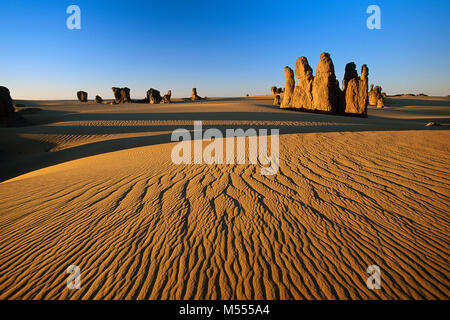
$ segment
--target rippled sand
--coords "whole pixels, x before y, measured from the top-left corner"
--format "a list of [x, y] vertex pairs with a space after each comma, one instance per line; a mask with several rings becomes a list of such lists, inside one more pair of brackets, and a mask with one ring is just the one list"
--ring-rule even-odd
[[[450, 124], [449, 99], [391, 100], [393, 107], [382, 110], [371, 109], [367, 119], [310, 114], [274, 109], [268, 97], [233, 99], [219, 99], [203, 103], [178, 103], [168, 106], [135, 105], [115, 107], [68, 103], [57, 106], [43, 105], [44, 112], [31, 119], [42, 123], [35, 126], [0, 130], [2, 135], [2, 175], [6, 180], [0, 186], [0, 299], [408, 299], [413, 298], [446, 299], [450, 297], [449, 235], [450, 155], [450, 131], [446, 128], [425, 128], [424, 124], [435, 119]], [[170, 155], [174, 144], [169, 135], [177, 126], [192, 130], [193, 120], [204, 120], [204, 127], [233, 128], [280, 128], [280, 170], [275, 176], [261, 176], [259, 165], [173, 165]], [[382, 290], [370, 290], [366, 287], [367, 267], [374, 264], [382, 269]], [[75, 264], [81, 268], [81, 290], [68, 290], [66, 268]], [[27, 147], [17, 150], [18, 142]]]

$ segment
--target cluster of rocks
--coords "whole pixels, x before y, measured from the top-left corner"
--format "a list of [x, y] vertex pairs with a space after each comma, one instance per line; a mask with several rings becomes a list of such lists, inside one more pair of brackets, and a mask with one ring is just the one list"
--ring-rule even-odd
[[384, 101], [385, 93], [383, 96], [382, 88], [379, 86], [375, 86], [375, 88], [373, 84], [371, 84], [369, 94], [368, 92], [369, 101], [369, 105], [377, 106], [377, 108], [384, 108]]
[[271, 87], [271, 94], [273, 95], [280, 94], [284, 92], [284, 89], [282, 88], [277, 88], [276, 86], [272, 86], [274, 87]]
[[283, 100], [281, 104], [281, 108], [291, 108], [305, 110], [310, 110], [327, 113], [342, 114], [351, 114], [367, 116], [368, 92], [368, 67], [363, 65], [361, 71], [361, 76], [358, 76], [355, 63], [351, 62], [346, 65], [344, 78], [342, 84], [343, 86], [342, 91], [339, 86], [339, 82], [336, 77], [333, 63], [329, 53], [322, 53], [316, 69], [316, 76], [313, 75], [313, 71], [306, 57], [301, 57], [297, 59], [295, 66], [295, 76], [298, 80], [297, 86], [295, 83], [294, 72], [288, 65], [284, 69], [286, 81]]
[[[132, 100], [130, 96], [130, 89], [127, 87], [119, 88], [121, 87], [112, 87], [114, 97], [114, 101], [108, 104], [116, 104], [136, 102], [139, 103], [147, 103], [154, 104], [165, 103], [163, 104], [171, 103], [171, 90], [169, 90], [167, 94], [161, 97], [160, 91], [152, 88], [149, 89], [146, 94], [146, 98], [141, 100]], [[80, 102], [88, 102], [88, 96], [87, 92], [81, 91], [77, 91], [77, 97]], [[95, 99], [95, 103], [101, 104], [105, 103], [102, 97], [96, 94]]]

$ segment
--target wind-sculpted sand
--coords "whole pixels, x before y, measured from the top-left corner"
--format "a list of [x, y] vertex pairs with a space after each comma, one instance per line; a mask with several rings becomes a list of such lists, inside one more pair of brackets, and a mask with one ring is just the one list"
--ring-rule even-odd
[[[448, 121], [448, 100], [430, 101], [430, 106], [400, 106], [381, 110], [369, 109], [369, 118], [351, 118], [301, 113], [271, 108], [271, 97], [207, 103], [174, 104], [145, 112], [150, 107], [131, 106], [128, 114], [126, 106], [102, 113], [80, 110], [33, 127], [1, 130], [12, 138], [34, 135], [32, 147], [20, 156], [12, 149], [16, 165], [4, 160], [2, 167], [17, 173], [0, 184], [0, 299], [362, 299], [448, 299], [450, 295], [450, 235], [449, 199], [450, 189], [450, 132], [445, 128], [425, 129], [424, 123], [432, 114], [442, 122]], [[183, 127], [191, 130], [193, 119], [204, 120], [204, 125], [221, 128], [280, 128], [280, 165], [278, 175], [260, 176], [260, 165], [174, 165], [170, 157], [174, 142], [169, 142], [172, 128]], [[368, 265], [379, 265], [382, 273], [381, 290], [369, 290], [366, 286]], [[81, 270], [81, 290], [68, 290], [66, 268], [77, 264]], [[31, 165], [33, 158], [42, 161], [34, 170], [18, 170], [17, 165]], [[395, 105], [405, 100], [391, 100]]]

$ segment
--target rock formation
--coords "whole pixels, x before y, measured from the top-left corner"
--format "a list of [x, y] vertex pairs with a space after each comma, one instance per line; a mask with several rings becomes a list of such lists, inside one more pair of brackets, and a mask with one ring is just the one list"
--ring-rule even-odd
[[1, 119], [3, 123], [4, 121], [5, 120], [10, 119], [15, 116], [14, 115], [15, 111], [9, 89], [5, 87], [1, 86], [0, 87], [0, 121]]
[[161, 102], [165, 104], [167, 103], [171, 103], [171, 90], [168, 90], [168, 93], [165, 95], [163, 97]]
[[115, 101], [115, 103], [127, 103], [131, 102], [130, 93], [130, 89], [127, 87], [122, 88], [114, 87], [112, 89], [114, 95]]
[[286, 79], [285, 90], [283, 100], [281, 106], [281, 108], [289, 108], [291, 105], [294, 93], [295, 81], [294, 77], [294, 73], [292, 69], [290, 67], [286, 66], [285, 68], [284, 66], [284, 71]]
[[98, 95], [96, 95], [95, 99], [95, 103], [99, 103], [99, 104], [103, 103], [103, 99]]
[[281, 99], [279, 94], [276, 94], [274, 98], [273, 105], [280, 105], [280, 101]]
[[271, 88], [271, 94], [273, 95], [277, 94], [277, 88], [278, 87], [274, 86], [272, 87]]
[[379, 86], [375, 86], [375, 88], [373, 84], [371, 84], [369, 94], [368, 93], [369, 100], [369, 104], [377, 107], [380, 108], [384, 107], [384, 98], [382, 94], [382, 88]]
[[79, 102], [87, 102], [88, 98], [88, 96], [87, 92], [82, 91], [78, 91], [77, 93], [77, 97]]
[[351, 62], [346, 65], [344, 77], [342, 84], [343, 84], [343, 97], [341, 100], [341, 113], [364, 115], [367, 115], [368, 91], [368, 69], [366, 65], [362, 65], [361, 76], [360, 78], [357, 72], [355, 63]]
[[150, 104], [158, 104], [161, 102], [162, 98], [159, 91], [155, 89], [151, 88], [147, 91], [147, 98]]
[[329, 53], [322, 53], [316, 70], [316, 74], [314, 78], [312, 91], [313, 99], [313, 110], [333, 113], [338, 111], [339, 107], [339, 87], [335, 75], [334, 66]]
[[329, 113], [347, 113], [363, 115], [367, 115], [368, 89], [368, 69], [366, 65], [362, 65], [361, 77], [359, 77], [354, 63], [347, 64], [343, 81], [343, 91], [339, 87], [339, 82], [336, 77], [333, 63], [328, 53], [322, 53], [317, 68], [315, 77], [313, 71], [306, 57], [301, 57], [297, 59], [295, 66], [295, 77], [299, 80], [295, 86], [295, 80], [289, 67], [285, 67], [286, 85], [284, 96], [281, 108], [292, 108], [306, 110], [312, 110]]
[[293, 97], [291, 101], [291, 107], [294, 108], [313, 110], [313, 99], [312, 90], [314, 78], [312, 69], [310, 66], [306, 57], [301, 57], [297, 59], [295, 66], [295, 75], [298, 80], [298, 82], [294, 89]]
[[204, 98], [201, 97], [197, 95], [197, 90], [198, 89], [194, 88], [192, 90], [192, 101], [204, 99]]
[[[26, 125], [27, 123], [26, 119], [19, 115], [24, 112], [15, 112], [15, 110], [9, 89], [0, 85], [0, 125], [8, 127], [13, 126], [19, 126]], [[36, 109], [38, 108], [33, 108]]]

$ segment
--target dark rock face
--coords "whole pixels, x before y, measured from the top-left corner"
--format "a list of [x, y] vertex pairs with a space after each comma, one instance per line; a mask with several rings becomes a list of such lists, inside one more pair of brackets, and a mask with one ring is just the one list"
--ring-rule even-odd
[[17, 112], [15, 110], [9, 89], [0, 85], [0, 126], [4, 126], [8, 127], [15, 126], [22, 126], [28, 124], [25, 118], [24, 118]]
[[192, 91], [192, 101], [199, 100], [205, 99], [201, 97], [197, 94], [197, 89], [195, 88], [193, 88]]
[[77, 93], [77, 97], [79, 102], [87, 102], [88, 98], [88, 96], [87, 92], [82, 91], [78, 91]]
[[171, 89], [170, 91], [169, 89], [167, 94], [163, 96], [161, 103], [167, 104], [171, 103]]
[[112, 89], [114, 96], [115, 101], [113, 101], [117, 104], [122, 103], [129, 103], [131, 102], [130, 93], [130, 89], [127, 87], [120, 88], [116, 87], [113, 87]]
[[9, 89], [5, 87], [1, 86], [0, 87], [0, 120], [4, 120], [13, 118], [14, 116], [15, 111]]
[[162, 98], [159, 91], [155, 89], [151, 88], [147, 91], [147, 98], [150, 104], [157, 104], [161, 103]]
[[98, 95], [96, 95], [95, 99], [95, 103], [99, 103], [99, 104], [103, 103], [103, 99]]

